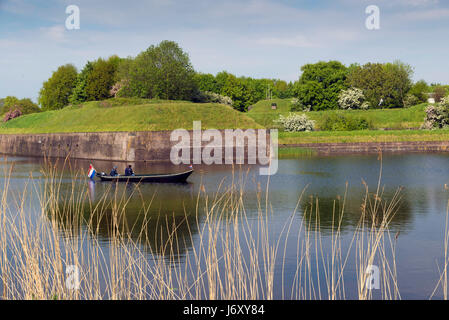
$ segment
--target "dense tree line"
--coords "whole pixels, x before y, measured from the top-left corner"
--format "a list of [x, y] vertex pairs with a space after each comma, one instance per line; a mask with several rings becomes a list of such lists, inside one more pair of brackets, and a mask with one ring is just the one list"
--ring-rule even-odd
[[11, 111], [19, 110], [21, 114], [28, 114], [33, 113], [40, 112], [41, 110], [38, 105], [28, 98], [20, 99], [16, 97], [12, 96], [7, 96], [6, 98], [0, 99], [0, 114], [4, 114], [8, 112], [13, 112]]
[[198, 87], [199, 91], [208, 92], [213, 92], [220, 95], [228, 97], [233, 101], [233, 107], [238, 110], [242, 111], [246, 111], [250, 105], [254, 104], [260, 100], [272, 98], [288, 98], [293, 96], [293, 85], [281, 80], [269, 79], [255, 79], [248, 77], [238, 77], [225, 71], [219, 73], [215, 76], [211, 74], [207, 74], [197, 73], [195, 76], [195, 81]]
[[276, 79], [256, 79], [249, 77], [239, 77], [223, 70], [216, 75], [195, 72], [189, 57], [177, 43], [170, 41], [163, 41], [157, 45], [153, 45], [135, 57], [121, 58], [117, 56], [87, 62], [79, 73], [73, 65], [69, 64], [59, 67], [45, 83], [40, 91], [38, 101], [43, 110], [53, 110], [62, 108], [70, 104], [79, 104], [87, 101], [102, 100], [113, 97], [134, 97], [152, 99], [183, 100], [198, 102], [216, 102], [229, 104], [239, 111], [247, 111], [248, 107], [261, 100], [273, 98], [295, 98], [294, 110], [305, 110], [391, 108], [405, 107], [427, 101], [428, 93], [433, 92], [437, 102], [449, 93], [449, 87], [436, 84], [429, 85], [423, 80], [413, 83], [412, 79], [413, 71], [412, 67], [399, 61], [391, 63], [368, 63], [363, 65], [355, 64], [347, 66], [338, 61], [319, 62], [302, 66], [298, 80], [292, 83]]
[[348, 72], [348, 68], [338, 61], [330, 61], [328, 62], [320, 62], [313, 64], [307, 64], [301, 67], [302, 74], [298, 82], [295, 83], [294, 93], [301, 105], [310, 110], [338, 109], [338, 96], [341, 91], [347, 88], [345, 82]]
[[73, 65], [60, 66], [44, 84], [39, 96], [39, 102], [44, 110], [53, 110], [62, 108], [69, 104], [78, 104], [86, 101], [101, 100], [116, 96], [123, 97], [135, 97], [151, 99], [184, 100], [199, 102], [208, 102], [210, 95], [205, 93], [213, 93], [232, 100], [231, 104], [237, 110], [246, 111], [249, 106], [260, 100], [268, 98], [285, 98], [293, 96], [293, 85], [281, 80], [265, 79], [255, 79], [247, 77], [239, 77], [224, 71], [216, 75], [197, 73], [192, 66], [188, 55], [174, 41], [163, 41], [158, 46], [153, 45], [135, 57], [121, 58], [113, 56], [106, 60], [101, 58], [95, 61], [88, 61], [79, 74]]

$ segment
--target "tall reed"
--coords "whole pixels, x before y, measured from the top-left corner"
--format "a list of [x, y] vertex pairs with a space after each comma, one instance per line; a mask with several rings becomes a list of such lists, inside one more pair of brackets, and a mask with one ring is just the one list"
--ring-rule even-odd
[[[122, 192], [114, 183], [95, 202], [90, 196], [81, 172], [72, 171], [70, 182], [65, 181], [63, 173], [69, 165], [67, 161], [63, 169], [50, 163], [45, 164], [40, 178], [30, 177], [20, 195], [9, 190], [13, 165], [6, 166], [1, 194], [0, 219], [0, 282], [2, 299], [299, 299], [348, 299], [347, 281], [357, 282], [356, 299], [399, 299], [395, 255], [395, 238], [390, 236], [389, 225], [400, 204], [400, 190], [389, 200], [384, 200], [380, 181], [376, 191], [371, 194], [367, 186], [360, 212], [360, 219], [349, 244], [342, 244], [342, 223], [345, 212], [346, 196], [334, 202], [331, 235], [324, 237], [321, 231], [319, 198], [312, 198], [308, 202], [304, 199], [305, 189], [281, 231], [277, 233], [272, 229], [272, 220], [276, 213], [269, 201], [269, 183], [263, 188], [258, 185], [256, 216], [247, 213], [245, 186], [249, 172], [234, 173], [230, 184], [221, 183], [211, 194], [202, 185], [196, 196], [196, 206], [193, 212], [186, 209], [181, 217], [168, 214], [155, 216], [150, 213], [152, 201], [141, 196], [139, 185], [133, 185], [131, 195]], [[367, 271], [371, 265], [378, 265], [381, 274], [379, 295], [374, 297], [367, 283], [370, 276]], [[142, 197], [138, 215], [141, 223], [131, 223], [126, 217], [131, 196]], [[79, 271], [79, 289], [74, 289], [67, 266], [75, 266]], [[293, 275], [286, 272], [287, 260], [291, 262], [293, 256], [295, 268]], [[350, 258], [355, 260], [356, 270], [346, 270]], [[38, 213], [32, 214], [35, 209], [30, 203], [38, 199]], [[187, 236], [180, 233], [181, 228], [187, 229]], [[71, 183], [69, 191], [62, 185]], [[294, 240], [295, 253], [290, 250]]]

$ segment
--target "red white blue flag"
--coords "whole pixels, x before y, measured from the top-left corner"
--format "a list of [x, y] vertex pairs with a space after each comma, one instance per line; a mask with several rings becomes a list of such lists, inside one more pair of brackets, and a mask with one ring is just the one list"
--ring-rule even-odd
[[91, 180], [92, 179], [95, 177], [96, 171], [92, 165], [90, 164], [89, 169], [88, 176]]

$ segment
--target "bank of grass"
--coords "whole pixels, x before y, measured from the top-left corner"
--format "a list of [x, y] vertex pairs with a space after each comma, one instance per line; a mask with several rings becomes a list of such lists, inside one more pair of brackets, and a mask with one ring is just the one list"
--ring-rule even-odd
[[441, 129], [439, 130], [370, 130], [348, 131], [325, 131], [303, 132], [296, 132], [292, 133], [286, 132], [279, 132], [279, 144], [285, 144], [290, 145], [294, 144], [317, 143], [346, 143], [369, 142], [392, 142], [425, 141], [449, 141], [449, 129]]
[[90, 102], [80, 105], [70, 106], [60, 110], [43, 112], [26, 115], [0, 124], [0, 133], [9, 134], [80, 132], [127, 131], [148, 131], [171, 130], [179, 128], [192, 129], [194, 121], [201, 120], [203, 129], [263, 128], [252, 119], [228, 106], [212, 103], [201, 104], [184, 101], [171, 101], [136, 99], [110, 99], [102, 102]]
[[[331, 115], [338, 113], [343, 115], [348, 118], [365, 118], [372, 125], [373, 129], [389, 128], [390, 129], [400, 129], [419, 128], [422, 124], [424, 120], [426, 103], [407, 108], [391, 109], [355, 110], [344, 111], [340, 110], [312, 111], [306, 113], [309, 118], [316, 121], [316, 128], [320, 129], [327, 115]], [[289, 99], [275, 99], [273, 100], [266, 100], [260, 101], [254, 105], [252, 109], [248, 112], [248, 116], [264, 127], [271, 128], [277, 127], [274, 120], [277, 120], [281, 114], [287, 116], [290, 112], [291, 104]], [[278, 107], [275, 111], [271, 109], [272, 102], [276, 103]]]

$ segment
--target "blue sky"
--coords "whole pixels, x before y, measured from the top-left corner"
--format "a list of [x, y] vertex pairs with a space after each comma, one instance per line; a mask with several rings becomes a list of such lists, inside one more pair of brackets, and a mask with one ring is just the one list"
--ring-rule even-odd
[[[89, 60], [116, 54], [123, 57], [134, 56], [151, 45], [164, 40], [176, 40], [190, 56], [194, 68], [199, 72], [215, 73], [224, 70], [240, 75], [259, 77], [279, 78], [289, 81], [298, 79], [302, 64], [326, 60], [339, 60], [348, 65], [352, 63], [383, 62], [399, 59], [415, 67], [415, 80], [424, 79], [429, 82], [449, 83], [449, 42], [447, 38], [449, 27], [449, 1], [443, 0], [230, 0], [226, 1], [206, 0], [182, 1], [178, 0], [116, 1], [108, 0], [48, 1], [0, 0], [0, 97], [14, 95], [20, 98], [29, 97], [36, 101], [43, 82], [62, 64], [73, 63], [79, 70]], [[368, 30], [365, 26], [366, 15], [365, 10], [368, 5], [377, 5], [380, 9], [380, 30]], [[80, 9], [80, 30], [66, 30], [65, 21], [68, 16], [65, 11], [68, 5], [77, 5]]]

